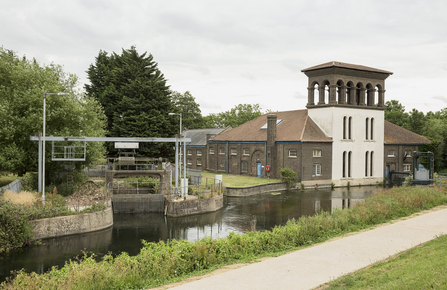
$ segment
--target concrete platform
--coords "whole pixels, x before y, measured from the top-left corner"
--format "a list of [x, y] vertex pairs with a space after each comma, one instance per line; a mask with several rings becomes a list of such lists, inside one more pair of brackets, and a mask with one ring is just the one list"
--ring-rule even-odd
[[275, 289], [312, 289], [337, 278], [368, 266], [374, 263], [433, 239], [441, 235], [447, 234], [447, 207], [430, 212], [405, 220], [317, 245], [281, 256], [245, 266], [219, 274], [174, 287], [166, 286], [161, 289], [191, 290], [210, 289], [217, 290], [229, 289], [233, 290], [262, 289], [270, 290]]

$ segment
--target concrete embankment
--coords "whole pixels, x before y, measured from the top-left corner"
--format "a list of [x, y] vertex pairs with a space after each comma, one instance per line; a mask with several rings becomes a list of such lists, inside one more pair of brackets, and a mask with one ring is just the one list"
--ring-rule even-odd
[[33, 240], [57, 237], [90, 232], [101, 230], [113, 226], [113, 215], [112, 208], [109, 207], [103, 211], [88, 213], [66, 216], [61, 216], [30, 221], [34, 233]]
[[279, 183], [272, 183], [252, 186], [246, 187], [226, 187], [224, 191], [224, 195], [227, 196], [236, 197], [249, 196], [261, 193], [267, 192], [278, 191], [287, 190], [287, 186], [286, 184], [282, 182], [277, 182]]
[[167, 202], [167, 208], [166, 215], [169, 216], [176, 217], [183, 216], [213, 212], [223, 208], [223, 194], [218, 196], [209, 198], [200, 199], [174, 200]]

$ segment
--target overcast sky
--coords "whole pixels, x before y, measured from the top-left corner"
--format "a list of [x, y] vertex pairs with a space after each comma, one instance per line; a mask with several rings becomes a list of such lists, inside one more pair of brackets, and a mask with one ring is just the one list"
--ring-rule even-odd
[[82, 84], [88, 82], [86, 71], [100, 50], [118, 53], [134, 45], [139, 53], [150, 52], [172, 89], [179, 92], [190, 91], [200, 105], [203, 115], [225, 111], [241, 103], [259, 103], [263, 112], [304, 109], [307, 102], [307, 78], [300, 70], [326, 62], [335, 61], [364, 65], [394, 72], [386, 81], [385, 100], [395, 99], [402, 103], [409, 112], [413, 107], [424, 112], [437, 111], [447, 106], [447, 1], [379, 0], [363, 1], [359, 0], [313, 1], [294, 0], [262, 1], [227, 0], [223, 1], [170, 1], [140, 0], [134, 1], [58, 0], [0, 0], [0, 45], [28, 58], [35, 58], [42, 64], [56, 63], [64, 66], [64, 71], [78, 75]]

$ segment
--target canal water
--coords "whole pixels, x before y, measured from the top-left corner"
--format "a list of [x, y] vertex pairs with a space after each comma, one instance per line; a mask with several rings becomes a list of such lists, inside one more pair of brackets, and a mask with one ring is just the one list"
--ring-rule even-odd
[[166, 241], [172, 239], [184, 239], [192, 241], [206, 237], [220, 238], [227, 236], [230, 232], [243, 233], [252, 230], [270, 230], [276, 226], [285, 224], [289, 219], [313, 215], [321, 210], [332, 212], [339, 208], [348, 208], [370, 196], [380, 188], [376, 187], [363, 187], [347, 189], [324, 189], [300, 191], [284, 191], [276, 193], [266, 193], [248, 197], [224, 197], [224, 208], [216, 212], [191, 216], [172, 218], [167, 218], [160, 213], [138, 214], [114, 214], [114, 227], [98, 232], [42, 240], [42, 245], [29, 247], [0, 256], [0, 281], [4, 281], [6, 277], [11, 276], [11, 271], [23, 269], [28, 272], [44, 273], [54, 266], [62, 267], [66, 261], [82, 256], [83, 252], [94, 253], [99, 258], [108, 253], [118, 254], [124, 252], [134, 255], [138, 254], [141, 247], [141, 239], [151, 242]]

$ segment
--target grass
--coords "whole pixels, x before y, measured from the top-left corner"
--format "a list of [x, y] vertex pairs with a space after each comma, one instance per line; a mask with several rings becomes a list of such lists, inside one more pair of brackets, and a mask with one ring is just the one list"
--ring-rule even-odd
[[222, 175], [223, 181], [224, 186], [229, 187], [245, 187], [258, 185], [270, 183], [281, 182], [281, 180], [279, 179], [270, 179], [255, 177], [238, 175], [224, 174], [219, 174], [206, 172], [202, 172], [202, 176], [208, 178], [215, 178], [215, 175]]
[[6, 191], [2, 196], [1, 198], [10, 202], [16, 205], [20, 205], [33, 206], [38, 200], [38, 195], [35, 193], [30, 192], [26, 191], [22, 191], [18, 193], [11, 191]]
[[7, 174], [9, 175], [0, 175], [0, 187], [2, 187], [11, 183], [12, 182], [16, 179], [17, 179], [17, 176], [12, 174]]
[[377, 263], [370, 267], [342, 277], [326, 285], [327, 287], [320, 287], [320, 289], [328, 289], [332, 290], [339, 289], [447, 289], [447, 269], [446, 265], [447, 247], [447, 234], [434, 240], [427, 242], [422, 245], [399, 254], [389, 260]]
[[[338, 210], [333, 213], [323, 212], [311, 217], [303, 217], [298, 220], [289, 220], [285, 226], [276, 227], [271, 231], [249, 232], [243, 235], [231, 233], [227, 237], [219, 239], [205, 238], [192, 243], [185, 240], [154, 243], [143, 242], [143, 247], [138, 255], [132, 257], [125, 253], [116, 256], [108, 255], [98, 264], [92, 256], [85, 255], [82, 261], [69, 261], [62, 269], [55, 269], [40, 275], [21, 271], [13, 280], [1, 285], [2, 289], [130, 289], [138, 289], [158, 286], [181, 280], [194, 275], [200, 275], [228, 264], [254, 261], [260, 257], [275, 256], [339, 236], [371, 227], [371, 226], [409, 215], [439, 205], [447, 205], [447, 196], [443, 194], [443, 190], [435, 190], [431, 188], [415, 188], [395, 188], [382, 191], [349, 209]], [[419, 274], [409, 268], [413, 276]], [[442, 266], [436, 273], [443, 272]]]

